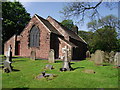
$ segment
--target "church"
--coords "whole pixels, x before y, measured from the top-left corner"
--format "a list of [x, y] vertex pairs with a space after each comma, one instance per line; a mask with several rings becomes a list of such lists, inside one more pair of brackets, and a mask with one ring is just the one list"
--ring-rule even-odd
[[30, 57], [32, 53], [32, 52], [36, 52], [35, 53], [36, 58], [41, 59], [48, 59], [50, 49], [53, 49], [55, 54], [54, 54], [56, 59], [62, 59], [63, 55], [62, 48], [67, 47], [70, 51], [71, 55], [71, 59], [74, 60], [81, 60], [86, 58], [87, 44], [81, 37], [76, 34], [78, 33], [71, 30], [70, 30], [63, 26], [63, 25], [53, 18], [49, 16], [45, 19], [41, 17], [36, 14], [31, 18], [31, 19], [28, 24], [27, 24], [22, 32], [18, 35], [13, 35], [9, 40], [5, 42], [4, 47], [4, 55], [10, 45], [12, 48], [12, 56], [16, 56], [16, 55], [24, 57]]

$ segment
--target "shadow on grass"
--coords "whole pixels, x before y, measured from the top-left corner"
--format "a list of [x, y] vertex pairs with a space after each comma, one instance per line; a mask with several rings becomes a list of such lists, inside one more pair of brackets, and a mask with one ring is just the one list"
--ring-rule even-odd
[[55, 61], [55, 63], [60, 63], [64, 61], [62, 61]]
[[37, 60], [47, 60], [45, 59], [34, 59]]
[[70, 65], [74, 64], [76, 63], [70, 63]]
[[12, 63], [16, 62], [25, 61], [27, 60], [13, 60]]
[[28, 90], [30, 88], [24, 87], [22, 88], [14, 88], [11, 90], [22, 90], [20, 89], [24, 90]]
[[73, 68], [73, 70], [79, 69], [82, 68], [86, 68], [84, 67], [75, 67], [77, 68]]
[[4, 66], [0, 66], [0, 68], [4, 68]]
[[21, 71], [17, 69], [12, 69], [13, 72]]

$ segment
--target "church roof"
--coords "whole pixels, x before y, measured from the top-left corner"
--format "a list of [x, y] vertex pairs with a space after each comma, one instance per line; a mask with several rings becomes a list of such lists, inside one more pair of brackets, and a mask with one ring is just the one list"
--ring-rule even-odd
[[81, 37], [71, 30], [70, 30], [64, 26], [56, 20], [49, 16], [51, 18], [55, 21], [57, 22], [55, 23], [58, 23], [63, 29], [66, 33], [68, 33], [69, 36], [74, 39], [82, 42], [87, 44]]
[[45, 27], [46, 25], [48, 29], [53, 33], [58, 34], [56, 35], [61, 35], [50, 23], [50, 22], [41, 17], [36, 14], [35, 14], [45, 25]]
[[[80, 41], [84, 43], [86, 43], [83, 39], [74, 32], [73, 31], [68, 29], [56, 20], [49, 16], [51, 18], [55, 21], [57, 22], [55, 23], [58, 23], [62, 28], [69, 36], [70, 37], [76, 40]], [[57, 35], [61, 35], [62, 36], [59, 32], [60, 31], [56, 30], [54, 26], [47, 20], [41, 17], [36, 14], [35, 14], [47, 27], [51, 32], [57, 34]]]

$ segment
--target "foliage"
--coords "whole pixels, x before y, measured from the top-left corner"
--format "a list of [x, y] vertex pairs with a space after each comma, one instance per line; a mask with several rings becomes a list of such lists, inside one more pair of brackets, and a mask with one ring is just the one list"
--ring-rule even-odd
[[69, 29], [70, 31], [74, 25], [72, 20], [64, 20], [60, 23]]
[[66, 5], [63, 9], [64, 10], [60, 11], [64, 16], [64, 17], [69, 18], [73, 17], [71, 18], [77, 18], [75, 19], [79, 21], [77, 22], [84, 21], [85, 17], [92, 19], [93, 19], [100, 16], [99, 14], [99, 10], [97, 10], [101, 7], [109, 8], [110, 10], [116, 7], [114, 6], [117, 6], [117, 3], [113, 3], [112, 1], [112, 3], [106, 2], [107, 3], [103, 2], [103, 0], [98, 1], [100, 2], [71, 2]]
[[117, 45], [117, 33], [114, 28], [113, 28], [106, 26], [103, 28], [99, 29], [96, 31], [95, 32], [93, 40], [94, 40], [93, 45], [94, 43], [94, 47], [96, 50], [99, 49], [101, 50], [110, 52], [111, 51], [116, 51]]
[[94, 31], [100, 28], [107, 26], [108, 26], [118, 29], [116, 28], [120, 29], [120, 26], [118, 24], [118, 18], [113, 15], [107, 15], [109, 16], [102, 17], [102, 18], [98, 20], [94, 20], [88, 23], [87, 25], [90, 30]]
[[90, 31], [86, 32], [88, 31], [78, 31], [78, 35], [80, 36], [87, 42], [88, 46], [88, 50], [90, 50], [90, 52], [93, 52], [93, 46], [94, 46], [92, 42], [93, 42], [93, 39], [94, 33]]
[[63, 20], [61, 23], [61, 24], [70, 30], [71, 30], [77, 34], [78, 34], [78, 27], [77, 26], [73, 24], [73, 21], [68, 19], [69, 20]]
[[115, 29], [116, 28], [108, 27], [110, 26], [106, 26], [104, 27], [99, 29], [94, 32], [79, 31], [79, 35], [87, 42], [88, 46], [88, 48], [90, 51], [92, 53], [96, 51], [98, 49], [109, 52], [113, 50], [114, 51], [120, 51], [120, 42], [117, 38], [117, 33]]
[[23, 29], [30, 19], [30, 14], [26, 12], [25, 8], [24, 8], [20, 2], [2, 2], [2, 19], [3, 17], [2, 26], [2, 33], [3, 37], [2, 35], [3, 39], [3, 43], [7, 40], [12, 36], [15, 34], [19, 34]]
[[[33, 61], [28, 58], [16, 58], [12, 60], [15, 62], [13, 63], [12, 64], [13, 68], [17, 70], [10, 73], [2, 73], [2, 84], [3, 88], [23, 88], [27, 89], [32, 88], [118, 88], [118, 70], [111, 65], [109, 66], [95, 66], [93, 63], [93, 62], [86, 60], [75, 62], [72, 61], [71, 64], [72, 62], [71, 66], [75, 69], [74, 71], [60, 72], [59, 70], [62, 66], [63, 62], [61, 61], [55, 61], [57, 62], [50, 65], [53, 65], [55, 69], [51, 70], [46, 70], [46, 73], [56, 74], [59, 75], [52, 80], [48, 80], [48, 81], [45, 79], [38, 80], [34, 78], [41, 73], [43, 70], [44, 72], [44, 66], [48, 64], [49, 64], [47, 60], [41, 60], [37, 59], [36, 61]], [[90, 74], [82, 72], [87, 69], [90, 69], [95, 71], [96, 73], [94, 74]], [[16, 71], [19, 70], [21, 71]]]

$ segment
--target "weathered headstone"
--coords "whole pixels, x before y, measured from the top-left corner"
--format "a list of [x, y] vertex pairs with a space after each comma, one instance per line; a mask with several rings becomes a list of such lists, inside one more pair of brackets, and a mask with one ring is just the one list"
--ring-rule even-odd
[[3, 67], [4, 72], [8, 73], [12, 71], [12, 69], [11, 62], [7, 61], [4, 61], [4, 69]]
[[62, 49], [64, 54], [63, 61], [63, 67], [59, 70], [62, 71], [70, 71], [71, 70], [70, 61], [68, 58], [68, 51], [70, 50], [66, 47]]
[[94, 61], [96, 65], [101, 65], [103, 63], [104, 57], [104, 52], [100, 50], [96, 50], [94, 58]]
[[8, 51], [6, 53], [6, 61], [11, 62], [12, 62], [12, 53], [11, 48], [12, 50], [11, 44], [8, 48]]
[[36, 58], [36, 52], [35, 51], [31, 51], [30, 59], [31, 58], [33, 60], [37, 59]]
[[86, 54], [86, 58], [90, 58], [90, 51], [87, 51]]
[[91, 56], [90, 60], [93, 61], [95, 60], [94, 56], [95, 57], [94, 53], [93, 55], [92, 53]]
[[51, 80], [55, 77], [59, 75], [51, 74], [47, 73], [46, 74], [44, 70], [41, 74], [35, 77], [36, 79], [40, 79], [45, 78], [47, 80]]
[[51, 69], [49, 70], [54, 69], [53, 66], [54, 65], [52, 65], [47, 65], [46, 64], [45, 69]]
[[68, 49], [68, 61], [71, 62], [72, 56], [72, 54], [71, 49]]
[[109, 54], [109, 62], [111, 63], [115, 62], [114, 61], [115, 52], [113, 51], [112, 50]]
[[8, 50], [6, 54], [6, 60], [4, 62], [4, 69], [3, 67], [4, 72], [8, 73], [12, 71], [12, 65], [11, 67], [12, 59], [12, 53], [11, 48], [12, 50], [11, 46], [11, 44], [8, 48]]
[[53, 49], [50, 49], [49, 53], [48, 62], [50, 63], [54, 63], [55, 62], [54, 51]]
[[120, 52], [116, 52], [114, 59], [114, 65], [120, 66]]

